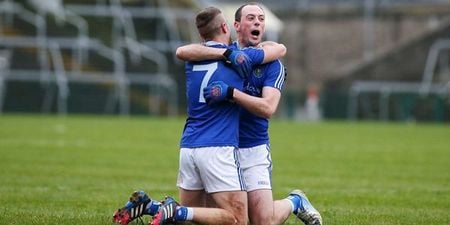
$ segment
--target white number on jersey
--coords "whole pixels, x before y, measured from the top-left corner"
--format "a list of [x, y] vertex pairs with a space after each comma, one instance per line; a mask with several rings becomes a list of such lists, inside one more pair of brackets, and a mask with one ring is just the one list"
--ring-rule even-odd
[[218, 63], [216, 62], [212, 63], [203, 65], [194, 65], [193, 67], [193, 71], [206, 71], [206, 73], [202, 80], [202, 82], [200, 88], [199, 102], [201, 103], [205, 103], [206, 102], [204, 98], [203, 91], [203, 90], [207, 85], [210, 79], [218, 67]]

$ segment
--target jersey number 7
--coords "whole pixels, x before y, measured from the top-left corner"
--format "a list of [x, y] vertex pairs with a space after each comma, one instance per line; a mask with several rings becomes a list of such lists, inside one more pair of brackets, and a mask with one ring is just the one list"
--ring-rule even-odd
[[192, 70], [195, 71], [206, 71], [206, 73], [202, 80], [202, 81], [199, 92], [199, 102], [202, 103], [206, 103], [203, 93], [203, 89], [207, 86], [209, 81], [214, 73], [217, 69], [218, 67], [218, 63], [216, 62], [213, 63], [201, 65], [194, 65]]

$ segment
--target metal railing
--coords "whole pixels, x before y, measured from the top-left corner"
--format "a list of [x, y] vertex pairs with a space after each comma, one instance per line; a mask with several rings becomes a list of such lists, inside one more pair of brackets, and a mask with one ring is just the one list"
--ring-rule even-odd
[[63, 61], [63, 57], [58, 43], [52, 43], [50, 46], [50, 51], [54, 69], [54, 75], [56, 80], [56, 84], [58, 88], [57, 110], [60, 115], [66, 115], [67, 113], [67, 101], [69, 94], [69, 90], [68, 81]]
[[2, 110], [4, 102], [4, 98], [6, 90], [5, 79], [6, 75], [9, 74], [10, 64], [10, 58], [11, 56], [10, 51], [5, 50], [1, 50], [0, 53], [0, 114], [2, 114]]
[[[181, 40], [180, 30], [177, 29], [176, 20], [191, 21], [195, 18], [195, 13], [191, 10], [182, 8], [164, 7], [133, 7], [131, 6], [123, 7], [115, 1], [111, 1], [111, 7], [103, 4], [97, 4], [94, 8], [90, 5], [78, 4], [70, 4], [66, 5], [67, 9], [81, 16], [86, 16], [107, 17], [114, 18], [118, 9], [127, 14], [133, 19], [161, 19], [165, 22], [157, 25], [167, 25], [160, 28], [162, 29], [166, 28], [170, 29], [169, 36], [164, 38], [160, 36], [155, 39], [143, 39], [138, 41], [152, 47], [159, 51], [174, 52], [177, 47], [187, 42]], [[192, 24], [189, 28], [189, 40], [196, 40], [198, 36], [192, 21]]]
[[[9, 80], [22, 81], [39, 81], [45, 86], [46, 94], [42, 108], [44, 112], [50, 110], [53, 95], [50, 91], [50, 84], [54, 82], [58, 90], [58, 111], [62, 114], [67, 113], [67, 101], [70, 93], [69, 86], [70, 82], [85, 83], [99, 83], [106, 82], [115, 84], [114, 89], [105, 107], [105, 112], [112, 112], [116, 103], [118, 103], [120, 114], [129, 115], [129, 89], [131, 84], [140, 84], [149, 85], [149, 90], [155, 86], [167, 89], [170, 95], [165, 98], [170, 98], [168, 112], [169, 116], [178, 114], [177, 83], [168, 75], [168, 59], [159, 51], [137, 41], [136, 35], [131, 17], [139, 15], [147, 18], [149, 14], [140, 9], [131, 9], [139, 13], [133, 14], [127, 9], [122, 8], [119, 1], [112, 1], [113, 5], [109, 8], [101, 5], [97, 7], [81, 6], [82, 15], [109, 16], [114, 20], [116, 36], [114, 42], [114, 48], [110, 48], [99, 41], [88, 37], [88, 23], [76, 11], [80, 9], [75, 6], [75, 11], [65, 9], [65, 20], [78, 28], [77, 37], [50, 37], [46, 35], [47, 26], [44, 14], [36, 14], [26, 9], [19, 4], [8, 1], [0, 2], [0, 14], [7, 16], [16, 15], [36, 28], [36, 37], [24, 36], [16, 36], [12, 37], [0, 36], [0, 46], [7, 49], [20, 48], [34, 48], [38, 49], [39, 68], [26, 70], [15, 68], [1, 71], [0, 90], [0, 113], [3, 109], [3, 101], [6, 88], [5, 81]], [[82, 65], [89, 55], [89, 51], [94, 52], [113, 63], [113, 72], [89, 71], [82, 71]], [[153, 62], [157, 65], [156, 73], [134, 73], [126, 72], [126, 61], [123, 55], [125, 49], [127, 50], [133, 63], [138, 63], [144, 58]], [[69, 69], [64, 67], [62, 50], [69, 50], [72, 54], [72, 65]], [[52, 58], [53, 71], [51, 71], [48, 55]], [[159, 93], [157, 97], [158, 103], [162, 97]], [[120, 31], [124, 31], [125, 36]], [[157, 112], [161, 112], [160, 107]]]
[[[441, 62], [448, 64], [441, 66], [449, 71], [449, 63], [448, 65], [449, 54], [445, 51], [450, 50], [450, 39], [441, 39], [434, 42], [430, 48], [427, 58], [420, 89], [420, 93], [423, 95], [428, 95], [432, 90], [432, 86], [434, 76], [436, 69], [439, 64], [439, 60], [440, 54], [444, 54], [446, 60]], [[448, 78], [447, 82], [450, 82], [450, 78]]]
[[[137, 36], [131, 13], [121, 5], [120, 0], [110, 0], [111, 5], [110, 6], [113, 22], [113, 33], [112, 31], [113, 48], [122, 53], [123, 53], [123, 50], [127, 50], [133, 64], [139, 64], [142, 60], [142, 58], [152, 61], [157, 65], [157, 79], [152, 83], [159, 83], [163, 82], [170, 87], [167, 88], [173, 93], [174, 99], [168, 102], [173, 105], [169, 109], [169, 115], [174, 115], [178, 114], [176, 105], [177, 101], [176, 82], [168, 76], [168, 61], [164, 54], [148, 45], [141, 43], [137, 40]], [[141, 83], [150, 76], [146, 75], [130, 74], [129, 76], [131, 83]], [[160, 105], [161, 99], [162, 97], [160, 92], [157, 93], [155, 105]], [[161, 109], [158, 107], [158, 113], [161, 113]], [[149, 92], [152, 88], [149, 84]]]
[[[432, 94], [443, 96], [448, 96], [450, 93], [450, 80], [438, 82], [433, 81], [439, 61], [440, 53], [450, 49], [450, 40], [436, 40], [430, 48], [421, 82], [411, 82], [389, 81], [354, 81], [351, 85], [349, 90], [347, 118], [353, 120], [358, 118], [359, 98], [362, 93], [375, 93], [380, 95], [379, 106], [379, 120], [388, 120], [389, 116], [389, 101], [392, 94], [401, 93], [411, 93], [420, 95], [423, 97]], [[448, 67], [448, 57], [445, 58], [447, 59], [446, 66]], [[444, 55], [448, 56], [448, 52]], [[446, 68], [447, 72], [450, 69]]]
[[[125, 74], [125, 61], [121, 53], [104, 45], [100, 42], [92, 39], [88, 39], [85, 44], [87, 50], [91, 50], [113, 63], [114, 67], [112, 75], [107, 72], [91, 72], [74, 70], [66, 71], [63, 66], [62, 56], [59, 49], [72, 49], [73, 39], [69, 38], [47, 38], [47, 42], [41, 42], [32, 37], [3, 37], [0, 41], [0, 46], [20, 48], [26, 48], [35, 47], [41, 49], [50, 50], [52, 57], [56, 73], [67, 78], [68, 82], [92, 83], [113, 82], [116, 86], [115, 90], [115, 95], [119, 100], [121, 114], [126, 115], [129, 113], [128, 91], [128, 80]], [[51, 76], [52, 72], [49, 70], [45, 71], [46, 75], [39, 78], [35, 75], [42, 72], [42, 70], [33, 69], [29, 70], [11, 69], [8, 74], [3, 75], [5, 80], [26, 81], [33, 81], [40, 80], [48, 84], [55, 81]], [[62, 96], [64, 99], [65, 91], [64, 84], [60, 83], [60, 91], [63, 91]], [[50, 99], [44, 99], [44, 103], [50, 101]], [[55, 57], [61, 57], [60, 59], [55, 59]], [[44, 109], [49, 107], [42, 106]], [[67, 74], [65, 76], [61, 74]]]
[[[359, 98], [362, 93], [375, 93], [380, 95], [379, 104], [378, 102], [379, 112], [378, 117], [380, 120], [387, 121], [389, 118], [389, 100], [393, 94], [406, 93], [415, 93], [420, 94], [420, 90], [423, 84], [419, 82], [405, 82], [383, 81], [354, 81], [350, 87], [348, 105], [348, 118], [352, 120], [357, 119], [359, 104]], [[430, 84], [428, 87], [428, 94], [435, 94], [444, 96], [450, 93], [450, 84], [440, 83], [442, 84]]]
[[[26, 9], [21, 5], [10, 1], [4, 1], [0, 3], [0, 13], [5, 16], [10, 17], [12, 21], [12, 15], [16, 15], [24, 21], [35, 27], [36, 31], [36, 41], [40, 43], [38, 49], [38, 60], [41, 68], [40, 72], [41, 82], [42, 85], [46, 85], [43, 82], [48, 79], [47, 75], [50, 68], [49, 65], [49, 60], [46, 51], [42, 46], [47, 42], [46, 29], [46, 24], [45, 19], [41, 16], [30, 11]], [[0, 41], [6, 37], [0, 37]]]

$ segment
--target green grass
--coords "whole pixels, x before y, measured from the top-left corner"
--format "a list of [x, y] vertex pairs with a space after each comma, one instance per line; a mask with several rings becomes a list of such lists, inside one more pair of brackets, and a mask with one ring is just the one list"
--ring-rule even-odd
[[[84, 224], [109, 224], [113, 211], [124, 204], [129, 194], [136, 189], [142, 189], [150, 193], [153, 198], [161, 199], [166, 195], [178, 195], [175, 184], [178, 166], [178, 145], [184, 119], [168, 119], [144, 117], [121, 118], [117, 117], [75, 116], [64, 118], [53, 116], [27, 115], [1, 115], [0, 123], [0, 224]], [[302, 188], [321, 212], [326, 225], [358, 225], [365, 224], [381, 225], [388, 224], [450, 224], [450, 125], [328, 122], [324, 123], [303, 123], [288, 121], [273, 121], [271, 126], [272, 150], [274, 165], [273, 181], [275, 198], [283, 198], [293, 188]], [[301, 224], [292, 217], [285, 224]]]

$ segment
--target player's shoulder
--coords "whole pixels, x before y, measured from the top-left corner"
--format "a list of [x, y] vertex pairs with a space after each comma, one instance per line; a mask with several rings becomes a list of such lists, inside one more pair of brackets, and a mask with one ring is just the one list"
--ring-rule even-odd
[[281, 60], [279, 59], [277, 59], [272, 61], [265, 63], [267, 64], [263, 64], [267, 67], [274, 68], [283, 68], [284, 66]]
[[286, 76], [286, 69], [284, 65], [282, 64], [281, 60], [275, 60], [262, 65], [261, 64], [261, 69], [267, 78], [269, 77], [273, 77]]
[[261, 50], [263, 49], [258, 47], [252, 46], [248, 46], [241, 49], [246, 50], [246, 49], [249, 50], [247, 49], [254, 50]]
[[247, 46], [249, 47], [245, 47], [241, 49], [242, 51], [247, 52], [263, 53], [265, 51], [261, 48], [260, 48], [252, 46]]

